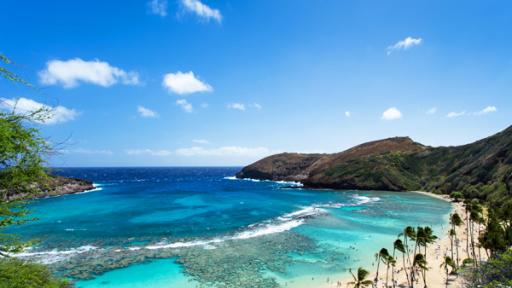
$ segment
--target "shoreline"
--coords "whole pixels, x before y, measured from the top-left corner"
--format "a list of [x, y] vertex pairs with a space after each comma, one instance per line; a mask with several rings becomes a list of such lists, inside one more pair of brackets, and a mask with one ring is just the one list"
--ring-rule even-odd
[[[427, 284], [430, 287], [446, 287], [453, 288], [462, 287], [463, 277], [456, 275], [448, 275], [448, 285], [446, 285], [446, 272], [441, 266], [444, 260], [444, 256], [451, 256], [451, 245], [448, 233], [451, 225], [442, 225], [442, 233], [435, 242], [427, 247], [427, 262], [428, 269], [426, 274]], [[451, 203], [452, 208], [450, 214], [458, 213], [465, 222], [465, 209], [462, 202], [452, 202], [451, 198], [447, 195], [442, 195], [424, 191], [409, 191], [409, 192], [423, 195], [431, 197]], [[325, 288], [335, 288], [348, 287], [348, 283], [354, 280], [349, 276], [341, 276], [342, 273], [330, 275], [327, 279], [326, 284], [318, 287]], [[466, 236], [465, 224], [455, 228], [459, 243], [454, 243], [454, 247], [458, 244], [460, 263], [464, 259], [469, 257], [466, 248]], [[397, 257], [397, 263], [395, 269], [396, 273], [395, 275], [396, 287], [407, 287], [407, 279], [403, 270], [400, 252]], [[386, 266], [381, 264], [378, 272], [379, 274], [378, 288], [385, 287], [386, 270]], [[369, 267], [361, 267], [370, 272], [367, 279], [374, 280], [376, 272], [373, 265]], [[423, 287], [423, 279], [418, 277], [415, 287]], [[297, 287], [309, 287], [306, 278], [303, 283], [297, 283]], [[392, 285], [391, 276], [391, 268], [390, 271], [388, 285]], [[356, 273], [357, 267], [354, 267], [352, 272]]]

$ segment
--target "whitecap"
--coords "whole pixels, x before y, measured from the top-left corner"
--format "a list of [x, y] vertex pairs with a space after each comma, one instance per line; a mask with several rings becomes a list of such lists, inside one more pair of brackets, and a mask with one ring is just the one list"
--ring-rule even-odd
[[103, 190], [102, 184], [94, 183], [93, 184], [94, 188], [89, 190], [86, 190], [81, 192], [75, 193], [78, 194], [87, 194], [85, 193], [95, 192]]
[[42, 251], [30, 252], [34, 248], [27, 248], [24, 252], [12, 254], [10, 256], [21, 258], [27, 258], [40, 263], [45, 264], [50, 264], [64, 260], [68, 259], [76, 255], [88, 252], [97, 249], [97, 247], [90, 245], [85, 245], [76, 248], [72, 248], [67, 250], [56, 250], [56, 249], [48, 251]]
[[361, 196], [357, 194], [353, 196], [353, 198], [359, 201], [355, 204], [360, 205], [370, 203], [377, 202], [381, 200], [379, 197], [375, 197]]
[[282, 185], [286, 185], [296, 187], [303, 187], [304, 185], [300, 182], [295, 181], [271, 180], [263, 180], [251, 178], [238, 178], [235, 176], [227, 176], [222, 179], [229, 180], [248, 181], [253, 182], [270, 182]]

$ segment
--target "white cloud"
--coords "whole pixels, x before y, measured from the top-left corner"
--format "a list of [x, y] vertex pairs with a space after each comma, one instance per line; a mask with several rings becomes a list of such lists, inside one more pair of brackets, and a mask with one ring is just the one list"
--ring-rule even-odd
[[402, 118], [402, 114], [397, 108], [393, 107], [391, 107], [383, 112], [382, 115], [382, 119], [385, 120], [395, 120], [400, 119]]
[[162, 17], [165, 17], [167, 14], [167, 0], [151, 0], [148, 4], [150, 11], [153, 14], [158, 15]]
[[37, 119], [36, 123], [37, 122], [41, 124], [53, 124], [65, 122], [72, 120], [76, 118], [79, 113], [73, 109], [70, 109], [63, 106], [58, 106], [52, 107], [48, 105], [40, 103], [30, 99], [24, 98], [12, 99], [0, 98], [0, 107], [6, 110], [10, 110], [18, 114], [28, 114], [40, 110], [44, 110], [45, 115], [44, 115], [43, 119]]
[[432, 115], [437, 113], [437, 107], [433, 107], [427, 111], [426, 114], [428, 115]]
[[117, 83], [120, 82], [126, 85], [134, 85], [139, 84], [138, 74], [135, 72], [127, 72], [119, 68], [110, 65], [109, 63], [97, 60], [89, 61], [85, 61], [79, 58], [76, 58], [65, 61], [57, 60], [51, 60], [46, 63], [46, 69], [39, 72], [39, 77], [42, 84], [47, 85], [56, 85], [61, 84], [63, 87], [68, 88], [76, 87], [80, 82], [89, 83], [105, 87], [108, 87]]
[[187, 10], [194, 13], [200, 17], [205, 19], [208, 20], [212, 19], [217, 21], [220, 22], [222, 21], [222, 16], [219, 10], [210, 7], [198, 0], [181, 0], [181, 2], [186, 10]]
[[176, 104], [182, 108], [185, 112], [189, 113], [193, 112], [193, 108], [192, 104], [191, 104], [185, 99], [178, 99], [176, 102]]
[[157, 113], [154, 111], [143, 106], [138, 106], [137, 110], [141, 117], [149, 118], [153, 118], [158, 117], [158, 113]]
[[467, 115], [466, 111], [455, 112], [451, 111], [453, 112], [449, 112], [447, 115], [448, 118], [453, 118], [462, 116]]
[[497, 112], [497, 108], [494, 106], [488, 106], [483, 109], [475, 113], [475, 115], [481, 115]]
[[400, 41], [399, 41], [393, 45], [387, 47], [387, 54], [389, 55], [393, 52], [399, 50], [406, 50], [414, 46], [420, 45], [423, 41], [422, 38], [416, 38], [408, 37], [404, 39]]
[[164, 150], [145, 149], [129, 149], [125, 151], [126, 154], [131, 155], [139, 156], [140, 155], [159, 156], [170, 156], [172, 153], [173, 152], [168, 150], [162, 149]]
[[261, 110], [263, 107], [263, 106], [257, 103], [253, 103], [252, 106], [254, 108], [257, 110]]
[[195, 77], [194, 73], [190, 71], [185, 73], [179, 71], [176, 73], [169, 73], [165, 75], [163, 80], [162, 85], [171, 92], [177, 94], [182, 95], [200, 92], [210, 92], [214, 89], [208, 84], [201, 81]]
[[494, 106], [488, 106], [479, 111], [467, 113], [466, 111], [456, 112], [451, 112], [446, 115], [449, 118], [453, 118], [463, 116], [479, 116], [491, 113], [497, 112], [497, 108]]
[[209, 141], [205, 139], [194, 139], [192, 142], [196, 144], [199, 144], [204, 145], [209, 144]]
[[90, 149], [78, 148], [76, 149], [64, 149], [59, 151], [60, 153], [67, 154], [76, 154], [95, 155], [111, 155], [114, 153], [110, 150], [104, 149], [98, 150]]
[[344, 113], [345, 117], [350, 118], [351, 116], [351, 112], [349, 111], [345, 111]]
[[231, 103], [227, 105], [227, 108], [230, 109], [242, 111], [245, 111], [246, 110], [246, 106], [244, 104], [240, 103]]
[[253, 147], [255, 148], [232, 146], [226, 146], [215, 148], [209, 149], [201, 147], [195, 146], [196, 147], [180, 148], [175, 151], [176, 155], [181, 156], [189, 157], [202, 156], [226, 156], [249, 157], [260, 157], [269, 155], [271, 152], [268, 148], [262, 147]]

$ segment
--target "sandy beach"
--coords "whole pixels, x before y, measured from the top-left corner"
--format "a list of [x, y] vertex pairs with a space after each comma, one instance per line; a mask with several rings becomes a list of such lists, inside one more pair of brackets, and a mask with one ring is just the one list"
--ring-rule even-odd
[[[449, 225], [444, 225], [442, 235], [435, 235], [439, 237], [436, 242], [428, 246], [427, 253], [428, 270], [426, 274], [427, 282], [428, 287], [462, 287], [462, 278], [455, 275], [449, 275], [448, 286], [446, 286], [446, 273], [444, 267], [441, 267], [445, 255], [451, 256], [451, 249], [450, 238], [448, 235]], [[464, 259], [469, 257], [466, 247], [467, 243], [466, 223], [455, 229], [458, 237], [459, 253], [460, 263]], [[395, 287], [407, 287], [407, 279], [403, 269], [402, 259], [401, 255], [398, 255], [395, 271], [399, 271], [395, 275]], [[336, 287], [347, 287], [348, 283], [354, 280], [351, 278], [337, 279], [333, 276], [323, 287], [327, 288]], [[457, 212], [465, 223], [465, 211], [463, 203], [452, 203], [452, 213]], [[385, 287], [386, 275], [386, 266], [381, 264], [379, 270], [379, 276], [378, 287]], [[419, 193], [447, 201], [451, 202], [449, 196], [445, 195], [441, 195], [425, 192], [416, 191], [413, 193]], [[372, 267], [362, 267], [370, 272], [368, 279], [373, 280], [375, 277], [375, 269], [373, 265]], [[424, 287], [423, 280], [420, 275], [414, 285], [414, 287]], [[389, 288], [394, 286], [391, 280], [391, 269], [390, 267], [388, 283]], [[485, 252], [482, 248], [481, 254], [483, 260], [486, 257]], [[477, 233], [478, 229], [475, 229], [475, 239], [477, 239]], [[478, 255], [478, 248], [475, 247], [477, 255]]]

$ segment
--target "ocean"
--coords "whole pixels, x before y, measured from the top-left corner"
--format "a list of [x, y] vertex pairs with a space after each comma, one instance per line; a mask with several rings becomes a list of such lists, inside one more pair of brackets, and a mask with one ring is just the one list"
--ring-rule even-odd
[[340, 191], [303, 189], [296, 183], [234, 179], [234, 175], [241, 168], [205, 168], [199, 167], [177, 168], [61, 168], [53, 170], [55, 174], [92, 180], [98, 188], [84, 193], [34, 200], [28, 207], [37, 220], [9, 229], [25, 239], [37, 240], [31, 248], [21, 253], [19, 257], [48, 264], [57, 275], [71, 279], [79, 287], [131, 288], [144, 287], [310, 287], [348, 277], [348, 268], [364, 267], [369, 270], [373, 269], [374, 254], [383, 247], [390, 249], [398, 234], [407, 226], [431, 226], [438, 235], [447, 222], [451, 207], [450, 203], [418, 193], [344, 190]]

